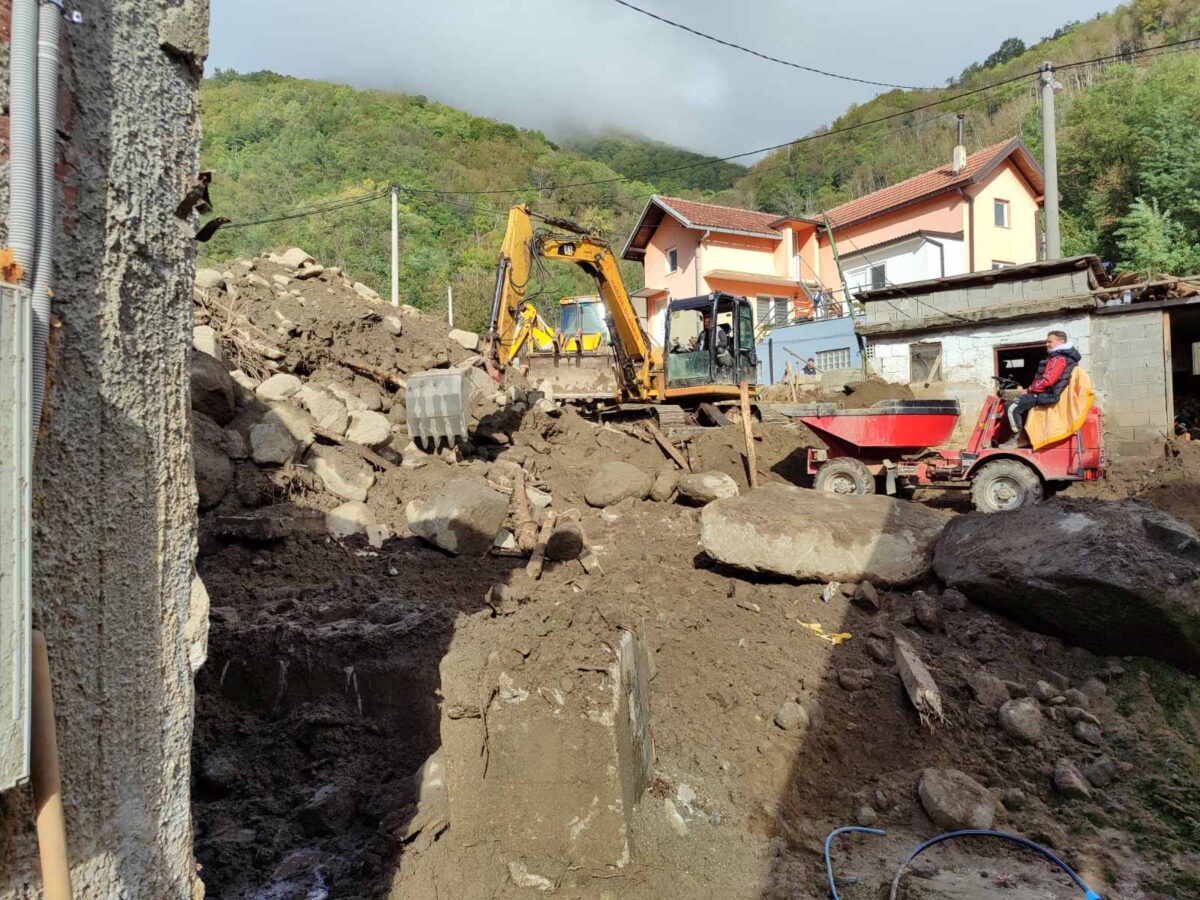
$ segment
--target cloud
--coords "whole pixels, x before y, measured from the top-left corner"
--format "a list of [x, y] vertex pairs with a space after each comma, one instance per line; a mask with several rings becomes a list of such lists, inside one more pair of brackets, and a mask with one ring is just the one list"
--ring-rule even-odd
[[[617, 128], [711, 154], [726, 155], [791, 139], [832, 120], [850, 104], [864, 102], [883, 89], [826, 78], [780, 66], [725, 48], [639, 15], [608, 0], [366, 0], [334, 5], [324, 0], [213, 0], [210, 67], [260, 70], [425, 95], [452, 106], [558, 136]], [[720, 0], [636, 0], [645, 8], [727, 39], [797, 62], [874, 80], [937, 86], [972, 62], [982, 60], [1008, 35], [1032, 42], [1069, 20], [1087, 18], [1107, 7], [1093, 0], [1009, 0], [1004, 4], [963, 3], [959, 0], [849, 0], [825, 6], [782, 0], [731, 3]]]

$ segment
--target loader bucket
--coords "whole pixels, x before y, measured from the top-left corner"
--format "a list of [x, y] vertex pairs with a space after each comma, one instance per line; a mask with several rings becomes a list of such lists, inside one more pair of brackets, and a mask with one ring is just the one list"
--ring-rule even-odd
[[467, 439], [470, 420], [473, 387], [465, 371], [431, 370], [408, 375], [406, 386], [406, 418], [410, 436], [419, 443], [432, 447], [444, 438], [449, 446], [454, 446], [457, 441]]
[[550, 383], [555, 398], [565, 400], [610, 400], [616, 398], [618, 391], [618, 381], [612, 352], [578, 354], [566, 353], [556, 356], [552, 354], [529, 354], [520, 361], [528, 367], [528, 377], [533, 384]]

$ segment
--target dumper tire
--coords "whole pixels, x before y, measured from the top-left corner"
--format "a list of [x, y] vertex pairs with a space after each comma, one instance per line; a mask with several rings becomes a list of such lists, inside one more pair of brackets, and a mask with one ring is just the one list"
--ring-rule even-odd
[[840, 457], [829, 460], [822, 464], [817, 473], [814, 486], [817, 490], [837, 494], [869, 495], [876, 493], [876, 483], [875, 478], [866, 465], [859, 460], [851, 457]]
[[983, 513], [1010, 511], [1037, 504], [1043, 500], [1045, 492], [1041, 477], [1028, 465], [1016, 459], [999, 459], [983, 464], [972, 478], [971, 497], [975, 509]]

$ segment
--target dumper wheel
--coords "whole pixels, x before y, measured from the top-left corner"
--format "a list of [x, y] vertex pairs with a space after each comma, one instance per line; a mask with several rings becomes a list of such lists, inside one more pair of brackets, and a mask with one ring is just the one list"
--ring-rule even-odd
[[838, 457], [822, 464], [816, 475], [815, 486], [817, 490], [838, 494], [856, 494], [861, 495], [874, 494], [876, 490], [875, 478], [865, 464], [858, 460], [850, 457]]
[[997, 512], [1014, 510], [1041, 502], [1044, 496], [1042, 481], [1036, 472], [1026, 464], [1013, 459], [1000, 459], [983, 464], [972, 479], [971, 496], [975, 509], [982, 512]]

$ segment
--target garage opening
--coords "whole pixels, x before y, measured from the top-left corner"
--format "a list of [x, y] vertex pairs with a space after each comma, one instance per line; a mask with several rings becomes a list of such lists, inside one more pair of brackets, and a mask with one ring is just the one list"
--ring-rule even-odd
[[1022, 387], [1028, 388], [1035, 377], [1038, 365], [1046, 355], [1046, 346], [1043, 342], [996, 347], [994, 351], [995, 361], [995, 374], [999, 377], [1006, 377], [1015, 381]]
[[1170, 365], [1173, 411], [1177, 431], [1186, 430], [1200, 438], [1200, 305], [1191, 305], [1170, 310], [1165, 320], [1169, 330], [1171, 351]]

